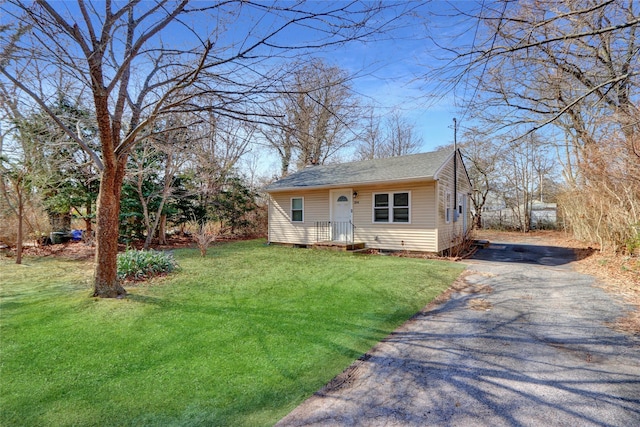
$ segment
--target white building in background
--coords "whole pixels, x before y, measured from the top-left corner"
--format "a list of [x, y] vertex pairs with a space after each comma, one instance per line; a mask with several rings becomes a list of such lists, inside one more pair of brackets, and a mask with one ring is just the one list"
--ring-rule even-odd
[[525, 209], [528, 209], [530, 213], [530, 225], [531, 229], [548, 229], [557, 227], [557, 203], [548, 203], [536, 200], [526, 206], [522, 204], [516, 208], [508, 208], [502, 200], [496, 197], [490, 197], [482, 210], [482, 220], [483, 228], [519, 228], [520, 224], [519, 218], [525, 218]]

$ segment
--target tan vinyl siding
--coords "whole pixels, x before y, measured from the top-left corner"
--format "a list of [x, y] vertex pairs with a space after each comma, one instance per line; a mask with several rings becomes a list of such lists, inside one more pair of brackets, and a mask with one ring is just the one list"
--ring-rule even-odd
[[[433, 252], [437, 251], [437, 234], [435, 228], [437, 220], [434, 200], [436, 184], [432, 181], [395, 185], [354, 187], [352, 191], [357, 191], [358, 195], [353, 201], [353, 221], [355, 225], [354, 242], [364, 242], [368, 248], [394, 250], [403, 250]], [[311, 244], [315, 243], [315, 222], [330, 220], [329, 195], [330, 189], [275, 193], [270, 194], [269, 213], [269, 241], [274, 243]], [[410, 192], [410, 223], [373, 223], [373, 193], [397, 193], [400, 192]], [[290, 222], [291, 197], [304, 197], [304, 223]]]
[[[355, 241], [366, 243], [367, 248], [395, 250], [403, 250], [435, 252], [437, 243], [437, 235], [435, 231], [436, 217], [436, 209], [434, 204], [435, 182], [423, 182], [397, 185], [389, 185], [358, 187], [353, 188], [358, 194], [354, 201], [353, 210], [353, 216], [355, 227]], [[410, 223], [373, 223], [373, 194], [378, 193], [397, 193], [400, 192], [410, 192]]]
[[[354, 225], [354, 243], [365, 243], [367, 248], [435, 252], [442, 252], [461, 241], [466, 221], [467, 229], [471, 226], [469, 211], [469, 197], [471, 186], [462, 159], [458, 155], [457, 194], [466, 199], [466, 217], [453, 220], [459, 203], [454, 190], [453, 164], [453, 152], [446, 155], [440, 153], [439, 158], [442, 166], [434, 170], [433, 164], [428, 175], [416, 175], [403, 181], [397, 180], [392, 184], [373, 184], [363, 175], [359, 184], [352, 180], [345, 187], [358, 194], [352, 200], [352, 217]], [[331, 221], [330, 202], [331, 188], [339, 188], [338, 181], [323, 177], [331, 183], [320, 189], [301, 188], [295, 191], [287, 187], [270, 192], [269, 217], [269, 238], [270, 242], [308, 245], [316, 242], [316, 222]], [[380, 193], [390, 194], [409, 192], [409, 222], [374, 222], [374, 195]], [[291, 197], [302, 197], [304, 201], [304, 222], [291, 222]], [[404, 200], [399, 199], [396, 212], [398, 221], [406, 219]], [[447, 193], [451, 194], [451, 220], [447, 223], [445, 202]], [[386, 218], [384, 203], [381, 199], [381, 204], [376, 211], [380, 218]], [[364, 174], [360, 162], [342, 166], [358, 168], [360, 174]], [[389, 213], [393, 219], [394, 208], [390, 198]], [[349, 176], [347, 172], [336, 169], [334, 173]], [[309, 185], [306, 181], [297, 185]], [[418, 157], [411, 157], [415, 162]]]
[[[463, 231], [463, 226], [464, 222], [462, 216], [458, 216], [458, 221], [454, 221], [454, 212], [458, 205], [457, 200], [454, 195], [454, 171], [453, 157], [440, 171], [437, 177], [438, 181], [437, 187], [438, 197], [438, 213], [437, 217], [438, 237], [437, 252], [440, 252], [453, 246], [457, 239], [461, 238]], [[457, 194], [467, 198], [467, 218], [468, 218], [469, 206], [468, 194], [470, 193], [471, 189], [468, 179], [460, 158], [458, 156], [458, 162], [457, 173], [458, 177], [457, 184]], [[451, 220], [448, 224], [446, 221], [446, 195], [448, 191], [451, 195], [452, 207], [451, 214]], [[467, 229], [471, 225], [469, 219], [467, 219]]]
[[[315, 243], [316, 232], [314, 224], [318, 221], [329, 221], [329, 194], [328, 190], [302, 190], [292, 192], [274, 193], [270, 194], [269, 205], [269, 221], [268, 238], [270, 242], [278, 243], [301, 244], [311, 244]], [[292, 222], [290, 217], [291, 215], [291, 198], [297, 198], [301, 196], [304, 200], [304, 222]]]

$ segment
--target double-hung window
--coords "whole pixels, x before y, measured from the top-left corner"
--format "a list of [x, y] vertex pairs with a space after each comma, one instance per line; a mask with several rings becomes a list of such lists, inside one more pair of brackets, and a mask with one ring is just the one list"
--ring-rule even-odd
[[373, 222], [380, 223], [386, 223], [390, 222], [395, 223], [410, 223], [410, 196], [409, 192], [398, 192], [396, 193], [375, 193], [373, 203]]
[[304, 222], [304, 199], [301, 197], [297, 197], [295, 198], [291, 198], [291, 222]]

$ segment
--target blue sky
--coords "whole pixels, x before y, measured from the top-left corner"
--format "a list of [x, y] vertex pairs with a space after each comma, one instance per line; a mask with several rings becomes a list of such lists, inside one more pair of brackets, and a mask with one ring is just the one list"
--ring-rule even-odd
[[[453, 94], [439, 99], [433, 100], [435, 82], [429, 82], [422, 77], [443, 53], [426, 36], [433, 36], [440, 43], [447, 45], [459, 43], [454, 37], [463, 34], [462, 40], [469, 39], [473, 23], [467, 23], [468, 27], [452, 12], [452, 7], [468, 9], [479, 7], [476, 1], [446, 1], [438, 0], [429, 2], [415, 2], [399, 1], [396, 7], [388, 11], [387, 18], [399, 10], [412, 12], [393, 24], [397, 27], [390, 32], [374, 36], [378, 40], [365, 42], [357, 41], [334, 48], [314, 52], [313, 56], [323, 57], [329, 64], [338, 66], [357, 76], [353, 81], [353, 88], [365, 98], [380, 106], [380, 112], [400, 109], [405, 117], [414, 124], [416, 132], [423, 140], [422, 151], [430, 151], [441, 145], [453, 143], [453, 118], [457, 116]], [[235, 41], [245, 39], [248, 31], [250, 40], [253, 35], [249, 29], [255, 26], [257, 36], [264, 34], [264, 29], [276, 27], [278, 21], [269, 15], [265, 16], [250, 13], [229, 25], [229, 32], [223, 36]], [[302, 40], [315, 37], [314, 33], [302, 28], [295, 28], [284, 32], [276, 39], [291, 43], [290, 39], [298, 37]], [[214, 28], [218, 22], [200, 16], [195, 24], [201, 28]], [[304, 7], [332, 8], [337, 2], [312, 1]], [[382, 2], [387, 7], [391, 2]], [[293, 2], [280, 2], [287, 5]]]
[[[451, 13], [451, 7], [470, 9], [479, 7], [476, 1], [434, 1], [419, 5], [412, 15], [404, 18], [402, 26], [372, 42], [354, 42], [332, 49], [317, 52], [313, 55], [325, 58], [330, 64], [338, 66], [357, 76], [352, 82], [354, 89], [366, 99], [378, 105], [381, 113], [399, 109], [405, 118], [415, 126], [414, 131], [424, 141], [418, 152], [431, 151], [442, 145], [452, 144], [454, 138], [453, 119], [457, 117], [459, 129], [470, 124], [471, 119], [456, 107], [456, 99], [453, 93], [445, 94], [439, 93], [436, 87], [439, 82], [427, 80], [423, 77], [447, 55], [428, 38], [433, 37], [438, 44], [450, 46], [462, 43], [470, 44], [475, 34], [475, 23]], [[265, 153], [258, 153], [263, 163], [264, 171], [278, 170], [279, 160]], [[465, 81], [460, 89], [464, 92]], [[264, 162], [270, 158], [268, 167]], [[473, 91], [473, 86], [465, 89]]]
[[[464, 119], [456, 109], [455, 100], [452, 94], [433, 100], [436, 81], [428, 81], [423, 77], [441, 54], [427, 36], [432, 35], [440, 43], [447, 45], [457, 42], [449, 38], [463, 32], [468, 38], [473, 28], [464, 28], [457, 17], [445, 13], [453, 6], [468, 8], [477, 7], [477, 2], [461, 1], [450, 2], [436, 1], [425, 3], [400, 1], [397, 7], [401, 9], [412, 9], [413, 14], [404, 18], [394, 31], [377, 36], [378, 41], [354, 42], [332, 49], [314, 52], [314, 56], [319, 56], [357, 76], [353, 81], [355, 91], [380, 107], [379, 113], [399, 109], [405, 118], [414, 124], [417, 135], [423, 139], [423, 145], [419, 151], [430, 151], [441, 145], [453, 143], [453, 118], [457, 116], [464, 126]], [[179, 45], [193, 45], [196, 36], [205, 36], [225, 23], [220, 21], [215, 11], [191, 15], [181, 23], [175, 23], [169, 32], [163, 32], [162, 40]], [[227, 23], [229, 31], [222, 33], [222, 39], [251, 43], [251, 28], [262, 30], [278, 24], [270, 15], [241, 15], [239, 20]], [[76, 2], [58, 1], [51, 3], [63, 14], [78, 15]], [[309, 35], [297, 28], [298, 33], [284, 32], [283, 37], [299, 36], [303, 39]], [[329, 2], [318, 1], [310, 3], [313, 8], [329, 7]], [[192, 7], [206, 7], [210, 2], [193, 2]], [[95, 2], [96, 8], [100, 11], [105, 3]], [[123, 4], [115, 1], [116, 7]], [[0, 21], [12, 18], [5, 16]], [[222, 46], [227, 40], [220, 40]], [[198, 29], [191, 32], [190, 27]]]

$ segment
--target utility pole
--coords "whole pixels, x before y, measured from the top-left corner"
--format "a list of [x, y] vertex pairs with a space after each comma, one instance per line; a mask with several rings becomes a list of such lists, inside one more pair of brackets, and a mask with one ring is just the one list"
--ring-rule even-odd
[[453, 202], [454, 206], [453, 217], [453, 221], [457, 223], [458, 215], [459, 215], [458, 211], [457, 188], [457, 128], [457, 120], [454, 116], [453, 120], [454, 128], [454, 156], [453, 160], [454, 162], [453, 167], [454, 171], [454, 185]]

